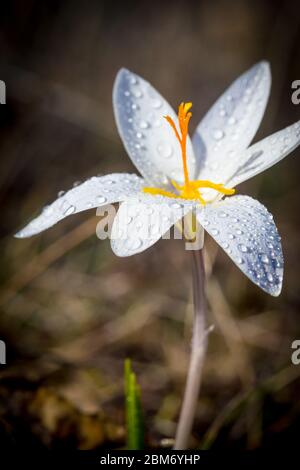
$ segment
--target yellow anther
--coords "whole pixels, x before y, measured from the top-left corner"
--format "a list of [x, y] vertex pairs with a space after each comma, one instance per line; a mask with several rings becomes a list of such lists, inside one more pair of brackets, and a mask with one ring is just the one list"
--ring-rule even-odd
[[206, 203], [199, 191], [200, 188], [208, 188], [213, 189], [225, 195], [231, 195], [235, 193], [234, 189], [224, 187], [223, 183], [214, 183], [207, 180], [190, 180], [188, 172], [186, 146], [189, 122], [192, 115], [190, 111], [192, 105], [191, 101], [186, 103], [182, 102], [179, 106], [178, 111], [178, 120], [179, 128], [178, 130], [173, 119], [168, 115], [164, 117], [172, 128], [181, 147], [182, 160], [183, 164], [184, 182], [183, 186], [177, 183], [178, 182], [172, 180], [171, 182], [178, 194], [173, 193], [170, 191], [158, 188], [147, 187], [142, 189], [145, 193], [149, 193], [155, 195], [161, 195], [174, 198], [181, 198], [193, 200], [194, 199], [198, 200], [201, 204], [205, 205]]

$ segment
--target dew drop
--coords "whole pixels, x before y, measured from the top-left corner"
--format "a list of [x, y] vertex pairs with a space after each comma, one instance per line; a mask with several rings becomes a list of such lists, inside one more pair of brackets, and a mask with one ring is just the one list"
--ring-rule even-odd
[[131, 84], [133, 85], [137, 84], [137, 78], [133, 76], [131, 76], [130, 81]]
[[141, 247], [142, 245], [142, 240], [139, 238], [134, 238], [136, 239], [131, 239], [127, 240], [126, 244], [129, 249], [135, 250]]
[[223, 131], [219, 129], [215, 129], [212, 134], [214, 139], [218, 141], [219, 140], [220, 140], [224, 137], [224, 133]]
[[162, 141], [157, 146], [157, 150], [160, 156], [167, 158], [171, 157], [173, 150], [170, 144]]
[[51, 206], [45, 206], [42, 212], [44, 213], [42, 214], [46, 216], [46, 217], [50, 216], [53, 212], [53, 207]]
[[161, 108], [162, 104], [162, 101], [160, 99], [156, 99], [156, 98], [152, 100], [152, 107], [156, 109], [157, 109]]
[[153, 122], [153, 127], [157, 127], [156, 128], [161, 126], [162, 124], [162, 120], [160, 119], [155, 119]]
[[266, 254], [262, 254], [261, 259], [261, 261], [265, 264], [269, 264], [269, 259], [267, 255]]
[[142, 129], [146, 129], [150, 126], [149, 125], [146, 121], [142, 120], [140, 122], [140, 128]]
[[132, 216], [128, 216], [125, 221], [125, 222], [127, 225], [131, 224], [131, 223], [133, 219], [133, 217]]
[[97, 203], [102, 204], [106, 202], [107, 201], [106, 197], [102, 196], [97, 196], [96, 199]]
[[142, 90], [136, 89], [134, 90], [132, 90], [132, 94], [137, 98], [141, 98], [143, 95], [141, 91]]
[[240, 251], [244, 253], [245, 253], [249, 250], [248, 249], [244, 244], [240, 244], [239, 247]]
[[219, 234], [219, 230], [215, 228], [211, 229], [212, 236], [213, 235], [218, 235]]
[[65, 208], [64, 215], [67, 216], [68, 216], [74, 213], [76, 209], [75, 210], [75, 206], [71, 205], [66, 209]]

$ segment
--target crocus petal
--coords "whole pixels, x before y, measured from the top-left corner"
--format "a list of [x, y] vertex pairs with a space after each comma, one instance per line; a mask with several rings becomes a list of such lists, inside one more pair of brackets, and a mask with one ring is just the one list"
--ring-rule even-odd
[[241, 150], [245, 150], [253, 139], [262, 119], [268, 99], [271, 83], [271, 76], [268, 62], [260, 62], [239, 77], [216, 102], [208, 112], [198, 126], [193, 137], [193, 143], [196, 156], [201, 162], [200, 179], [210, 179], [224, 184], [230, 173], [231, 162]]
[[18, 238], [30, 237], [47, 229], [66, 217], [79, 212], [111, 203], [120, 201], [141, 191], [143, 184], [143, 179], [134, 174], [117, 173], [99, 177], [93, 177], [70, 190], [57, 199], [50, 205], [46, 206], [38, 217], [33, 220], [14, 236]]
[[248, 179], [265, 170], [281, 160], [294, 150], [300, 143], [300, 120], [294, 124], [285, 128], [262, 140], [248, 148], [245, 152], [238, 155], [236, 160], [233, 165], [232, 170], [232, 174], [227, 183], [232, 187]]
[[[177, 125], [178, 120], [176, 114], [164, 98], [146, 81], [137, 75], [125, 69], [121, 69], [117, 75], [114, 86], [113, 95], [113, 105], [117, 126], [124, 145], [131, 159], [140, 172], [149, 182], [160, 185], [167, 182], [167, 177], [183, 182], [183, 173], [180, 146], [171, 127], [163, 117], [169, 115]], [[188, 167], [192, 179], [197, 173], [196, 163], [190, 138], [187, 143]]]
[[283, 257], [280, 239], [272, 216], [262, 204], [252, 198], [245, 196], [233, 196], [218, 203], [206, 206], [204, 210], [198, 212], [197, 217], [198, 221], [218, 243], [244, 273], [248, 278], [268, 293], [274, 296], [278, 296], [281, 292], [283, 271]]
[[173, 199], [161, 196], [143, 195], [131, 198], [122, 203], [114, 220], [111, 235], [111, 245], [112, 249], [117, 256], [123, 257], [130, 256], [145, 250], [158, 241], [169, 229], [195, 206], [193, 202], [180, 199]]

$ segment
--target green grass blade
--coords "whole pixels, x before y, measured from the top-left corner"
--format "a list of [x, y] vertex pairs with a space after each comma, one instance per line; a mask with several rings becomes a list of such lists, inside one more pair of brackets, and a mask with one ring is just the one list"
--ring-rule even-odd
[[126, 416], [127, 438], [127, 450], [138, 450], [144, 448], [144, 429], [142, 413], [140, 388], [136, 380], [136, 376], [132, 370], [130, 360], [126, 358], [124, 370], [125, 382], [125, 398]]

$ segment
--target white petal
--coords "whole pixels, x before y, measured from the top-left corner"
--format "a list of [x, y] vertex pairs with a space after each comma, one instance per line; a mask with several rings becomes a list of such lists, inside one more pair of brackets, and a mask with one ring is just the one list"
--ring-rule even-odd
[[45, 207], [40, 215], [32, 221], [14, 236], [18, 238], [29, 237], [47, 229], [66, 217], [72, 214], [111, 203], [121, 201], [128, 197], [140, 192], [144, 183], [143, 179], [134, 174], [117, 173], [99, 177], [93, 177], [70, 190], [57, 199], [50, 205]]
[[298, 122], [284, 129], [279, 131], [251, 146], [244, 152], [239, 155], [234, 166], [234, 171], [228, 181], [228, 184], [232, 187], [248, 179], [265, 170], [281, 160], [294, 150], [300, 143], [300, 120]]
[[206, 206], [204, 210], [200, 211], [197, 215], [198, 222], [204, 227], [244, 273], [251, 280], [265, 291], [273, 296], [277, 296], [281, 293], [283, 270], [283, 258], [280, 238], [273, 220], [272, 216], [262, 204], [255, 200], [247, 196], [232, 196], [218, 203]]
[[[183, 173], [180, 146], [171, 127], [163, 117], [169, 114], [177, 125], [177, 116], [165, 99], [146, 81], [137, 75], [125, 69], [121, 69], [117, 75], [114, 86], [113, 95], [113, 104], [117, 126], [125, 147], [134, 164], [148, 181], [160, 185], [167, 182], [166, 177], [172, 178], [183, 182]], [[187, 147], [188, 162], [190, 177], [194, 178], [198, 171], [196, 165], [191, 142], [188, 137]]]
[[192, 202], [159, 196], [145, 195], [131, 198], [122, 203], [113, 224], [111, 236], [111, 245], [112, 249], [116, 255], [121, 257], [130, 256], [145, 250], [158, 241], [172, 226], [192, 209], [196, 204]]
[[253, 139], [263, 117], [269, 94], [271, 82], [271, 76], [268, 62], [260, 62], [254, 66], [238, 78], [216, 102], [197, 127], [193, 139], [194, 150], [197, 157], [201, 162], [200, 179], [210, 179], [223, 184], [230, 174], [231, 161], [241, 150], [245, 150]]

